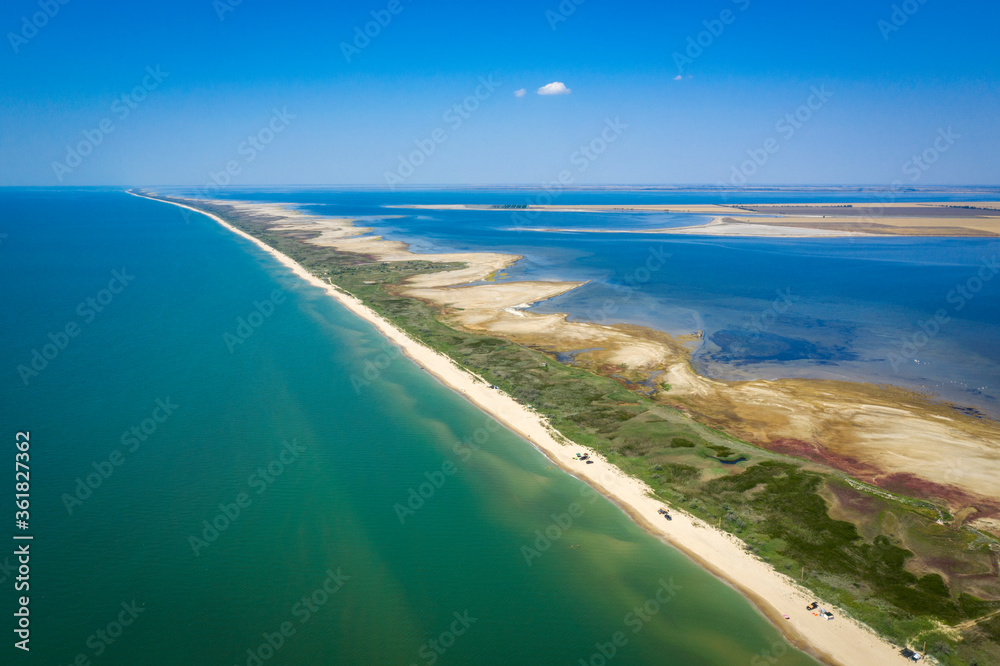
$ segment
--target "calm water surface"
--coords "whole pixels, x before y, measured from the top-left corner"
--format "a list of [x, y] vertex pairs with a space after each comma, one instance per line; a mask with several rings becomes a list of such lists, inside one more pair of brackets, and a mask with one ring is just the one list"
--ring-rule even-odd
[[[613, 664], [748, 664], [755, 656], [780, 654], [779, 665], [816, 663], [784, 644], [778, 633], [737, 593], [634, 525], [620, 510], [547, 462], [543, 456], [391, 350], [375, 331], [252, 246], [199, 215], [186, 218], [175, 208], [109, 190], [5, 190], [0, 192], [2, 301], [0, 412], [9, 442], [19, 430], [31, 431], [31, 655], [14, 654], [9, 663], [69, 664], [81, 654], [97, 664], [598, 664], [617, 631], [625, 637]], [[656, 596], [669, 599], [641, 621], [633, 610]], [[34, 349], [51, 357], [29, 374]], [[68, 323], [77, 335], [62, 339]], [[385, 367], [373, 375], [368, 362]]]
[[[300, 189], [275, 191], [244, 190], [226, 195], [235, 198], [293, 202], [312, 212], [335, 216], [366, 216], [365, 223], [388, 238], [408, 241], [417, 252], [485, 250], [504, 251], [525, 256], [504, 279], [589, 279], [588, 285], [536, 306], [538, 312], [563, 312], [583, 321], [640, 323], [676, 334], [705, 331], [704, 342], [694, 355], [697, 369], [710, 376], [729, 379], [811, 377], [892, 384], [912, 388], [1000, 418], [1000, 279], [993, 279], [1000, 267], [1000, 238], [823, 238], [819, 239], [670, 237], [658, 234], [552, 233], [537, 230], [554, 228], [644, 230], [708, 222], [708, 216], [663, 214], [543, 212], [532, 217], [512, 210], [419, 210], [385, 207], [403, 204], [515, 204], [543, 202], [538, 191], [497, 190], [353, 191]], [[837, 190], [800, 192], [622, 191], [556, 191], [553, 204], [639, 204], [674, 203], [921, 201], [996, 199], [1000, 192], [975, 193], [919, 191], [882, 195], [870, 192]]]

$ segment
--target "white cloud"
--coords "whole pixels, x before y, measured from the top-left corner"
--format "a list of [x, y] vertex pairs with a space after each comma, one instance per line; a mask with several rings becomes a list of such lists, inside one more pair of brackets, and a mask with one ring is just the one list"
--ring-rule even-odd
[[519, 98], [525, 96], [527, 91], [525, 91], [527, 90], [523, 88], [515, 91], [514, 92], [514, 96]]
[[537, 94], [542, 95], [562, 95], [571, 93], [571, 89], [567, 88], [562, 82], [552, 82], [541, 87], [537, 90]]
[[674, 81], [678, 81], [683, 79], [683, 77], [680, 73], [673, 78]]

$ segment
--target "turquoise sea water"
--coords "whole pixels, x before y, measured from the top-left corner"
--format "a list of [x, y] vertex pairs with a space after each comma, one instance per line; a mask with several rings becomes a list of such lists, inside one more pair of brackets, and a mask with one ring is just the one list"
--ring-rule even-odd
[[[525, 256], [504, 279], [589, 280], [587, 285], [537, 306], [538, 312], [563, 312], [583, 321], [639, 323], [680, 335], [702, 330], [706, 334], [694, 357], [696, 368], [709, 376], [730, 379], [796, 377], [830, 378], [905, 386], [1000, 419], [1000, 238], [715, 238], [650, 234], [554, 233], [537, 230], [550, 228], [643, 230], [708, 222], [709, 216], [663, 214], [542, 212], [529, 216], [518, 210], [418, 210], [385, 206], [404, 204], [516, 204], [549, 202], [542, 190], [346, 191], [302, 188], [293, 191], [240, 190], [224, 196], [296, 203], [309, 211], [330, 216], [362, 216], [380, 235], [412, 243], [414, 251], [504, 251]], [[813, 189], [806, 191], [554, 191], [552, 204], [628, 204], [964, 201], [998, 199], [1000, 192], [986, 189], [975, 192], [920, 190], [890, 192]]]
[[[31, 654], [3, 645], [3, 663], [92, 664], [560, 664], [748, 664], [758, 655], [787, 666], [816, 662], [794, 649], [737, 593], [634, 525], [619, 509], [549, 464], [543, 456], [392, 350], [376, 332], [263, 253], [202, 216], [183, 216], [178, 209], [111, 190], [4, 190], [0, 192], [0, 295], [6, 322], [0, 331], [0, 415], [11, 469], [16, 431], [31, 432]], [[0, 581], [10, 643], [15, 596], [10, 578]], [[1, 516], [13, 526], [12, 502]]]

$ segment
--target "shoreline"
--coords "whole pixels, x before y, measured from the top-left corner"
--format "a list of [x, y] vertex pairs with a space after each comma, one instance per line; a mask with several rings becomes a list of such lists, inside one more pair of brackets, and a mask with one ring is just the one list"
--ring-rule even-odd
[[544, 419], [503, 393], [489, 388], [486, 382], [442, 354], [411, 338], [350, 294], [310, 273], [291, 258], [215, 215], [187, 205], [131, 192], [135, 196], [180, 207], [206, 216], [235, 234], [252, 242], [308, 283], [323, 290], [354, 314], [369, 322], [383, 335], [402, 349], [404, 354], [449, 388], [457, 392], [533, 445], [563, 470], [589, 484], [614, 503], [642, 528], [675, 548], [716, 577], [740, 592], [767, 618], [790, 643], [828, 664], [887, 663], [894, 658], [902, 661], [897, 648], [878, 636], [869, 628], [848, 618], [836, 606], [826, 605], [838, 616], [834, 622], [823, 621], [803, 609], [815, 597], [787, 576], [746, 552], [741, 540], [673, 507], [674, 520], [669, 523], [651, 522], [658, 509], [667, 505], [651, 497], [645, 484], [621, 471], [591, 451], [598, 464], [582, 467], [572, 456], [586, 447], [570, 443], [552, 429]]
[[749, 237], [804, 237], [813, 238], [855, 236], [953, 237], [1000, 237], [1000, 201], [957, 202], [855, 202], [848, 204], [813, 203], [687, 204], [526, 204], [522, 207], [505, 209], [483, 204], [426, 204], [388, 205], [384, 207], [432, 210], [465, 210], [510, 212], [513, 217], [530, 213], [651, 213], [655, 212], [709, 215], [714, 219], [705, 225], [641, 230], [581, 229], [514, 227], [518, 230], [572, 233], [649, 233]]
[[838, 238], [863, 236], [868, 237], [887, 237], [891, 234], [880, 234], [854, 231], [828, 230], [741, 221], [728, 217], [716, 216], [705, 224], [676, 227], [630, 230], [561, 228], [545, 228], [515, 227], [510, 230], [525, 232], [600, 234], [687, 235], [714, 237], [758, 237], [781, 238]]

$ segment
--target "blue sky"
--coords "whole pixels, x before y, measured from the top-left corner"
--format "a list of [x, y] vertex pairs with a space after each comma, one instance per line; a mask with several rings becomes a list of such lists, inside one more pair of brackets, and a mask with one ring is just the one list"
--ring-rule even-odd
[[[405, 184], [541, 184], [569, 171], [573, 183], [731, 184], [1000, 184], [1000, 52], [995, 42], [1000, 9], [996, 2], [846, 0], [838, 3], [738, 0], [668, 3], [594, 0], [485, 3], [390, 0], [327, 2], [237, 0], [178, 0], [167, 3], [10, 0], [0, 12], [0, 101], [0, 185], [204, 184], [214, 177], [237, 184], [385, 184], [391, 173]], [[539, 96], [535, 90], [554, 81], [566, 84], [570, 94]], [[371, 24], [369, 43], [355, 35], [376, 18], [387, 24]]]

